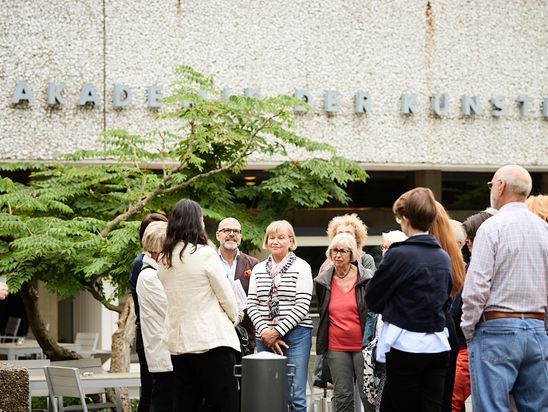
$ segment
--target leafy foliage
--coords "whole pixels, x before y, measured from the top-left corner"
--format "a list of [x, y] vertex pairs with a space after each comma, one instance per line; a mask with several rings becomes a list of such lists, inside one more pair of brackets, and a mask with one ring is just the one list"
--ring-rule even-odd
[[[85, 150], [66, 155], [64, 164], [36, 165], [1, 165], [0, 169], [6, 171], [28, 170], [30, 174], [29, 184], [16, 183], [6, 177], [0, 181], [0, 274], [7, 275], [11, 287], [15, 290], [32, 278], [45, 281], [48, 288], [63, 297], [85, 289], [113, 309], [103, 292], [104, 281], [113, 284], [117, 291], [116, 297], [127, 294], [127, 275], [130, 264], [138, 249], [138, 226], [143, 216], [152, 211], [168, 213], [172, 205], [183, 196], [195, 199], [203, 206], [205, 216], [214, 222], [231, 215], [241, 220], [249, 246], [257, 247], [260, 243], [264, 227], [288, 208], [317, 207], [331, 200], [344, 203], [349, 200], [343, 186], [350, 181], [367, 179], [366, 173], [354, 162], [338, 157], [333, 147], [299, 135], [295, 131], [294, 106], [304, 104], [289, 96], [257, 98], [233, 96], [225, 100], [212, 79], [187, 66], [177, 67], [179, 78], [174, 84], [171, 95], [164, 100], [165, 107], [157, 116], [158, 128], [142, 137], [123, 130], [113, 130], [102, 135], [103, 151]], [[230, 177], [244, 170], [253, 154], [287, 159], [268, 172], [271, 176], [254, 187], [235, 187]], [[288, 159], [289, 148], [308, 154], [300, 160]]]

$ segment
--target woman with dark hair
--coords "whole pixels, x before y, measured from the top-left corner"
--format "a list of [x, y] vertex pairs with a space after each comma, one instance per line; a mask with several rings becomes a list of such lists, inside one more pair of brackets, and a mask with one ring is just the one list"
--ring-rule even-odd
[[394, 216], [409, 239], [392, 244], [384, 256], [373, 278], [369, 281], [365, 298], [369, 309], [382, 314], [384, 323], [377, 346], [377, 362], [386, 363], [387, 380], [383, 391], [380, 411], [441, 411], [450, 346], [445, 331], [445, 308], [452, 285], [450, 259], [433, 235], [428, 233], [437, 213], [435, 200], [430, 189], [416, 188], [403, 194], [393, 205]]
[[162, 255], [159, 260], [158, 275], [163, 285], [167, 298], [167, 308], [164, 337], [170, 352], [175, 377], [176, 411], [187, 411], [234, 412], [238, 410], [238, 397], [237, 382], [232, 371], [240, 345], [234, 326], [239, 316], [238, 306], [234, 291], [226, 275], [215, 250], [208, 244], [208, 240], [204, 227], [202, 211], [198, 203], [188, 199], [182, 199], [176, 204], [170, 216]]

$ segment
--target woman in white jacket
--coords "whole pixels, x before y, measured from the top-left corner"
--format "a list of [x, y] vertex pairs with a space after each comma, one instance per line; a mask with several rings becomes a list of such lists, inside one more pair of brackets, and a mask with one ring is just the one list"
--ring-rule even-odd
[[238, 408], [237, 382], [233, 372], [237, 352], [241, 349], [234, 325], [238, 320], [239, 311], [234, 291], [226, 275], [215, 250], [210, 246], [204, 228], [202, 212], [198, 203], [188, 199], [182, 199], [175, 206], [169, 218], [165, 243], [158, 267], [158, 275], [164, 287], [168, 303], [164, 337], [171, 355], [175, 378], [176, 390], [176, 411], [187, 411], [236, 412]]
[[150, 412], [172, 412], [174, 403], [174, 389], [173, 369], [169, 352], [165, 343], [161, 339], [163, 334], [165, 317], [167, 308], [167, 299], [162, 285], [157, 274], [157, 261], [165, 240], [167, 222], [159, 221], [150, 223], [143, 234], [142, 245], [144, 253], [143, 260], [143, 265], [136, 284], [136, 290], [140, 307], [141, 322], [141, 330], [146, 360], [151, 377], [152, 385]]

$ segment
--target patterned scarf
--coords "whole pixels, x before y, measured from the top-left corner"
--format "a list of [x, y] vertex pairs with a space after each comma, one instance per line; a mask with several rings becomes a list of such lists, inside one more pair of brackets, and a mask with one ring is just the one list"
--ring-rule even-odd
[[270, 320], [276, 324], [280, 318], [280, 312], [278, 294], [278, 288], [281, 282], [282, 275], [289, 269], [296, 260], [296, 256], [293, 252], [289, 252], [279, 264], [276, 264], [273, 260], [271, 254], [268, 258], [266, 264], [266, 270], [272, 278], [272, 282], [267, 299]]

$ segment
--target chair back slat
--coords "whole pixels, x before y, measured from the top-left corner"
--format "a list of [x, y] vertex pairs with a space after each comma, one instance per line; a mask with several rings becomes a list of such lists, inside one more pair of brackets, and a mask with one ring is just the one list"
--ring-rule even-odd
[[[1, 338], [0, 337], [0, 342], [11, 342], [15, 341], [15, 338], [17, 335], [21, 321], [21, 318], [15, 317], [13, 317], [9, 316], [4, 331]], [[8, 338], [10, 337], [14, 337], [14, 338]]]
[[92, 356], [96, 353], [97, 349], [99, 334], [97, 333], [78, 332], [76, 336], [74, 344], [78, 346], [79, 348], [78, 352], [84, 356]]
[[[97, 374], [105, 372], [102, 366], [100, 358], [85, 358], [83, 359], [69, 360], [61, 361], [57, 361], [51, 362], [51, 366], [58, 366], [65, 367], [78, 368], [80, 375], [91, 372]], [[96, 388], [90, 388], [86, 390], [86, 394], [104, 393], [105, 390], [104, 387], [98, 387]]]
[[[85, 397], [79, 377], [79, 373], [77, 368], [73, 368], [50, 366], [45, 366], [44, 368], [51, 402], [54, 407], [54, 410], [57, 410], [56, 398], [67, 396], [79, 398], [82, 406], [83, 411], [87, 412], [87, 407], [85, 403]], [[59, 401], [62, 402], [62, 397]]]

